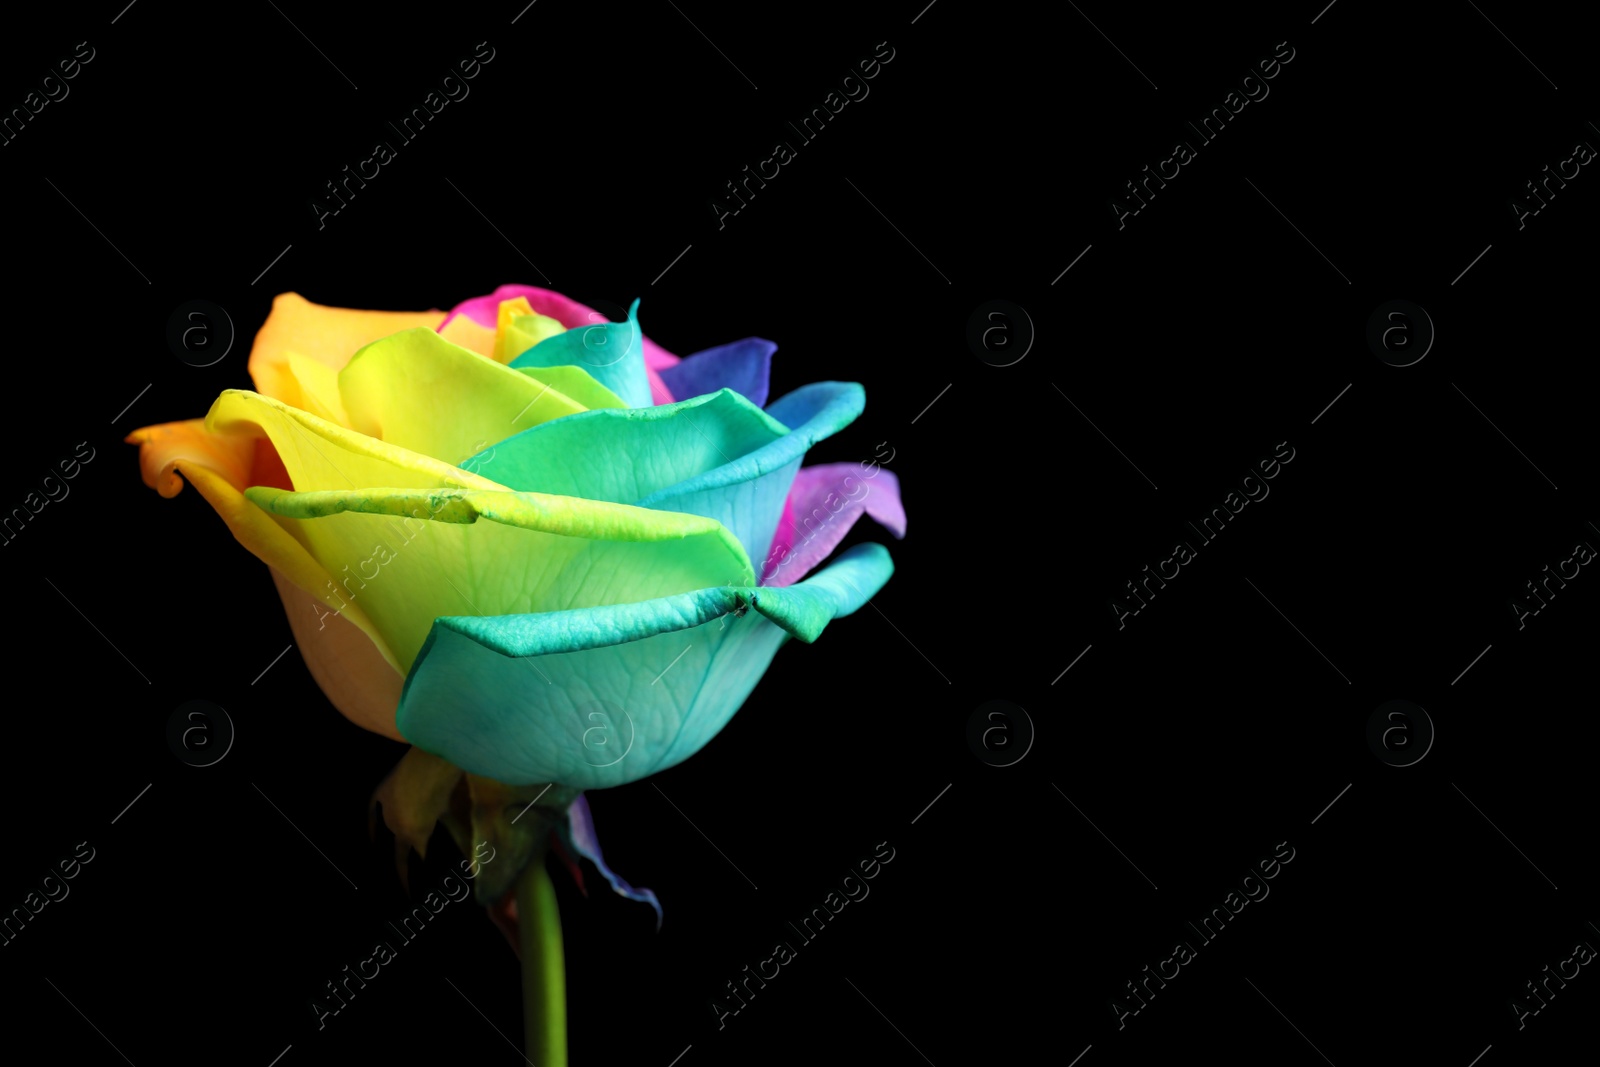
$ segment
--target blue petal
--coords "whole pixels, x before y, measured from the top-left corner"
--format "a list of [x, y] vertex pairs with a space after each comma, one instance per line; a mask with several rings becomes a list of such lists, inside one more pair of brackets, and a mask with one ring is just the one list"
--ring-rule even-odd
[[777, 347], [773, 341], [752, 337], [704, 350], [684, 358], [681, 362], [658, 372], [674, 397], [681, 399], [715, 392], [723, 388], [730, 388], [744, 396], [758, 407], [764, 406], [768, 397], [771, 359]]

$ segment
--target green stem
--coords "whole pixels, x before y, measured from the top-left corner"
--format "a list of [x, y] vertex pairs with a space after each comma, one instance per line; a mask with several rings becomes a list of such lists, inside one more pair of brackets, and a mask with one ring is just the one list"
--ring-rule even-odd
[[522, 974], [526, 1053], [536, 1067], [567, 1067], [566, 1034], [566, 1005], [563, 949], [557, 898], [541, 853], [532, 860], [518, 879], [516, 891]]

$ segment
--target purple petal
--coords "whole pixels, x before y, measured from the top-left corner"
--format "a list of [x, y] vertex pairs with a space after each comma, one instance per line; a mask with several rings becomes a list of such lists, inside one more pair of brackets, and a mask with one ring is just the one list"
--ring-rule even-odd
[[761, 576], [761, 585], [784, 587], [804, 577], [838, 545], [864, 511], [899, 539], [905, 536], [906, 516], [900, 497], [897, 476], [880, 467], [870, 476], [864, 475], [858, 463], [835, 463], [802, 468], [792, 485]]
[[654, 892], [648, 889], [635, 889], [611, 870], [604, 861], [590, 810], [585, 797], [580, 794], [568, 808], [568, 826], [563, 828], [563, 835], [574, 852], [591, 861], [616, 893], [633, 900], [648, 903], [656, 911], [658, 932], [663, 918], [663, 910]]

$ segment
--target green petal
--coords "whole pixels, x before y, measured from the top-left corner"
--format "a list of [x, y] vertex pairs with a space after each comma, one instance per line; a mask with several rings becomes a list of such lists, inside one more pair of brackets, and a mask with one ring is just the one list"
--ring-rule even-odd
[[514, 370], [538, 381], [563, 394], [589, 409], [627, 408], [626, 404], [614, 393], [596, 380], [584, 368], [571, 366], [534, 367], [524, 366]]
[[[455, 465], [495, 443], [543, 422], [587, 410], [587, 404], [565, 393], [551, 376], [540, 377], [521, 373], [444, 339], [431, 329], [416, 328], [390, 335], [359, 350], [339, 375], [339, 391], [352, 427], [363, 434]], [[602, 395], [589, 388], [588, 399], [600, 399]]]
[[511, 784], [557, 781], [584, 789], [616, 786], [673, 766], [702, 748], [731, 718], [764, 673], [773, 654], [789, 636], [812, 642], [832, 619], [853, 613], [879, 590], [894, 570], [885, 548], [863, 543], [842, 554], [832, 565], [803, 582], [787, 588], [759, 588], [743, 583], [639, 602], [537, 615], [438, 619], [407, 680], [397, 714], [397, 725], [407, 740], [472, 772]]
[[656, 407], [591, 411], [548, 423], [506, 439], [465, 464], [474, 470], [512, 488], [627, 503], [706, 516], [727, 525], [754, 559], [762, 557], [769, 547], [789, 489], [807, 449], [855, 420], [864, 407], [864, 390], [856, 383], [822, 382], [800, 388], [773, 404], [774, 418], [731, 389]]
[[695, 477], [782, 438], [789, 430], [732, 390], [726, 390], [660, 406], [589, 411], [523, 432], [470, 461], [475, 471], [514, 489], [576, 496], [628, 504]]
[[336, 595], [358, 602], [388, 642], [404, 670], [409, 670], [436, 617], [455, 614], [504, 615], [596, 607], [680, 593], [722, 581], [754, 581], [750, 561], [733, 535], [715, 521], [695, 516], [557, 496], [468, 488], [365, 488], [298, 492], [259, 486], [246, 490], [246, 498], [278, 518], [334, 577]]

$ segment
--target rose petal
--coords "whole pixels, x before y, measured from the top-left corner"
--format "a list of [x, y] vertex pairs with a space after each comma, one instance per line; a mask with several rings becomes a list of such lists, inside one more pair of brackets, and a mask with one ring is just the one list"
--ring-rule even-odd
[[583, 367], [569, 366], [540, 367], [524, 366], [514, 369], [518, 372], [564, 394], [587, 409], [616, 408], [627, 408], [626, 404], [617, 395], [593, 378]]
[[[524, 297], [535, 312], [555, 319], [569, 329], [607, 322], [605, 316], [583, 304], [552, 290], [508, 283], [497, 288], [493, 293], [463, 301], [450, 311], [440, 325], [441, 329], [459, 315], [465, 315], [481, 325], [492, 329], [496, 326], [499, 306], [503, 301]], [[680, 359], [646, 337], [640, 337], [646, 366], [650, 369], [657, 370], [676, 364]]]
[[508, 365], [517, 357], [542, 341], [565, 332], [566, 328], [556, 319], [535, 313], [524, 296], [501, 302], [497, 312], [496, 341], [493, 357], [497, 362]]
[[787, 532], [795, 529], [795, 494], [792, 485], [790, 491], [786, 497], [778, 525], [765, 558], [758, 569], [762, 586], [768, 584], [769, 579], [775, 572], [775, 563], [786, 555], [793, 541], [792, 536]]
[[126, 443], [140, 445], [141, 475], [146, 486], [156, 490], [165, 498], [175, 497], [184, 484], [176, 472], [176, 468], [191, 463], [214, 472], [228, 486], [239, 492], [250, 485], [256, 449], [255, 442], [242, 437], [214, 434], [207, 431], [202, 418], [142, 427], [125, 437]]
[[[516, 371], [453, 344], [432, 330], [411, 329], [387, 337], [362, 348], [338, 376], [339, 391], [352, 428], [363, 434], [451, 464], [458, 464], [486, 447], [532, 426], [588, 409], [545, 380]], [[590, 388], [587, 399], [601, 399], [601, 394]]]
[[293, 583], [276, 567], [270, 569], [299, 652], [314, 680], [336, 709], [355, 725], [397, 741], [403, 740], [395, 724], [395, 714], [404, 679], [401, 673], [386, 660], [371, 637], [345, 618], [346, 612], [335, 611]]
[[762, 571], [762, 585], [785, 587], [804, 577], [836, 547], [864, 512], [890, 531], [897, 539], [905, 537], [906, 515], [900, 499], [897, 475], [879, 467], [871, 477], [864, 477], [858, 463], [837, 463], [801, 468], [791, 488], [783, 515]]
[[700, 475], [636, 500], [638, 506], [708, 516], [733, 529], [753, 559], [762, 558], [770, 545], [789, 490], [806, 452], [815, 444], [849, 425], [864, 411], [865, 390], [857, 383], [825, 382], [802, 386], [768, 407], [767, 414], [794, 429], [780, 439]]
[[659, 405], [674, 403], [674, 395], [663, 382], [658, 372], [653, 368], [647, 367], [647, 375], [649, 379], [653, 404]]
[[[726, 529], [706, 518], [554, 496], [511, 493], [498, 483], [407, 450], [349, 431], [257, 394], [230, 389], [215, 403], [207, 424], [211, 433], [271, 438], [298, 493], [257, 486], [247, 492], [265, 534], [294, 547], [298, 555], [284, 562], [262, 555], [298, 584], [369, 631], [399, 670], [406, 671], [436, 616], [458, 612], [498, 613], [548, 610], [681, 592], [721, 581], [730, 573], [753, 574], [745, 551]], [[405, 581], [383, 581], [383, 568], [407, 559]]]
[[639, 303], [636, 299], [630, 308], [627, 322], [599, 324], [568, 330], [538, 343], [513, 359], [509, 365], [514, 368], [578, 366], [617, 395], [630, 407], [650, 407], [651, 391], [642, 355], [636, 314]]
[[258, 487], [246, 490], [246, 498], [281, 519], [327, 569], [341, 574], [341, 594], [360, 602], [395, 651], [402, 668], [408, 668], [437, 616], [461, 612], [491, 615], [551, 611], [612, 604], [693, 590], [732, 573], [754, 577], [746, 554], [725, 527], [701, 517], [549, 495], [463, 489], [379, 489], [294, 492]]
[[439, 821], [450, 809], [452, 796], [464, 774], [460, 769], [420, 749], [411, 747], [375, 790], [369, 802], [369, 825], [373, 808], [381, 806], [383, 820], [395, 838], [400, 869], [404, 878], [409, 851], [413, 849], [425, 859], [429, 843]]
[[289, 370], [299, 388], [299, 400], [295, 406], [336, 424], [347, 427], [352, 426], [342, 400], [339, 383], [340, 371], [298, 352], [290, 351], [287, 356]]
[[[141, 428], [127, 436], [128, 443], [140, 445], [140, 460], [145, 483], [170, 498], [183, 488], [179, 470], [219, 515], [237, 540], [249, 551], [281, 573], [297, 587], [314, 595], [324, 604], [323, 615], [337, 610], [342, 601], [332, 595], [333, 577], [301, 544], [269, 515], [245, 499], [242, 491], [253, 481], [276, 482], [282, 475], [252, 476], [249, 457], [258, 456], [262, 442], [244, 435], [208, 431], [200, 419]], [[399, 666], [374, 624], [359, 605], [349, 604], [343, 619], [363, 633], [395, 671]], [[379, 730], [393, 736], [392, 720], [387, 730]], [[366, 726], [365, 718], [354, 720]]]
[[397, 331], [418, 327], [433, 328], [441, 324], [444, 313], [437, 310], [421, 312], [397, 312], [334, 308], [315, 304], [292, 292], [278, 295], [264, 324], [256, 335], [247, 366], [258, 392], [295, 406], [303, 406], [299, 384], [290, 368], [288, 353], [294, 352], [338, 372], [361, 347]]
[[882, 587], [894, 569], [885, 548], [861, 543], [805, 582], [783, 589], [728, 586], [633, 603], [533, 615], [438, 618], [405, 685], [396, 722], [409, 741], [474, 773], [515, 784], [557, 781], [585, 790], [620, 785], [671, 767], [698, 751], [728, 722], [763, 675], [774, 652], [790, 636], [813, 642], [830, 620], [855, 612]]
[[439, 327], [437, 332], [446, 340], [488, 359], [494, 359], [497, 331], [491, 327], [484, 327], [468, 316], [455, 316], [446, 324]]
[[715, 392], [723, 388], [732, 388], [758, 407], [766, 405], [769, 387], [771, 358], [777, 347], [774, 342], [752, 337], [695, 353], [661, 372], [662, 383], [676, 396], [692, 397]]
[[629, 899], [649, 904], [655, 910], [659, 932], [663, 918], [663, 910], [655, 893], [649, 889], [636, 889], [610, 869], [604, 860], [588, 803], [585, 797], [580, 795], [569, 808], [567, 824], [561, 828], [562, 837], [572, 851], [591, 861], [616, 893]]
[[706, 516], [729, 528], [754, 559], [768, 550], [790, 485], [807, 449], [850, 423], [864, 407], [864, 392], [854, 383], [826, 383], [797, 390], [772, 407], [794, 418], [793, 430], [729, 389], [655, 408], [593, 411], [544, 424], [494, 445], [492, 451], [472, 458], [466, 465], [514, 489], [583, 497]]
[[252, 439], [264, 437], [270, 439], [295, 488], [302, 491], [369, 486], [427, 488], [446, 486], [486, 489], [506, 488], [452, 465], [338, 425], [281, 402], [250, 391], [231, 389], [222, 392], [204, 421], [207, 435]]
[[[498, 307], [503, 301], [523, 297], [536, 313], [553, 318], [569, 329], [608, 322], [605, 316], [584, 305], [551, 290], [521, 285], [502, 285], [490, 294], [464, 301], [451, 310], [440, 327], [441, 331], [463, 319], [471, 321], [480, 328], [494, 329], [497, 324]], [[675, 395], [663, 382], [657, 372], [678, 363], [680, 359], [641, 334], [640, 340], [653, 404], [671, 403]], [[469, 344], [465, 346], [488, 356], [493, 353]]]
[[710, 470], [785, 437], [789, 429], [729, 389], [663, 406], [596, 410], [549, 422], [502, 441], [481, 457], [472, 457], [473, 470], [515, 490], [561, 494], [627, 504]]

